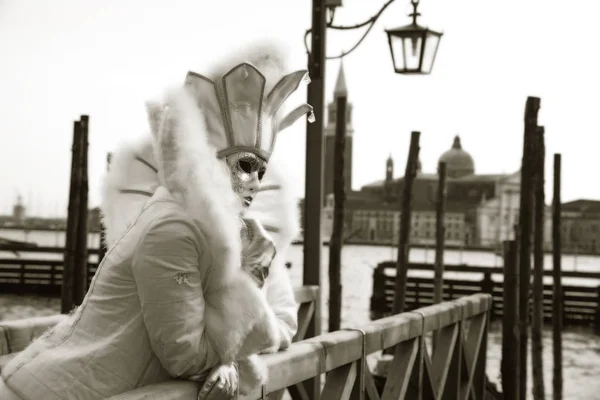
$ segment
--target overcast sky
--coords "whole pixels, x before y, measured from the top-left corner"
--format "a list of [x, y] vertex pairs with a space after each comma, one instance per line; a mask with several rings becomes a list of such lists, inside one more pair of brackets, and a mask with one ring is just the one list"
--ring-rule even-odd
[[[424, 171], [434, 172], [439, 155], [451, 146], [454, 135], [461, 135], [463, 147], [473, 155], [477, 173], [515, 172], [521, 165], [524, 105], [527, 95], [541, 96], [540, 123], [546, 126], [547, 152], [547, 202], [551, 201], [552, 153], [563, 153], [563, 199], [600, 198], [600, 186], [594, 177], [600, 166], [598, 151], [600, 91], [597, 18], [600, 7], [596, 1], [516, 0], [423, 0], [420, 9], [423, 23], [445, 31], [432, 76], [423, 77], [394, 75], [383, 29], [408, 23], [409, 0], [395, 0], [359, 49], [344, 60], [350, 100], [354, 105], [354, 147], [353, 188], [384, 177], [386, 157], [391, 153], [396, 163], [396, 176], [404, 171], [411, 129], [421, 131], [421, 159]], [[67, 206], [73, 121], [81, 114], [90, 114], [90, 206], [98, 205], [101, 176], [105, 170], [105, 157], [122, 139], [138, 137], [147, 131], [144, 100], [160, 97], [166, 87], [181, 83], [188, 69], [202, 72], [212, 59], [255, 38], [273, 35], [290, 44], [293, 65], [301, 69], [307, 64], [302, 35], [310, 23], [311, 4], [310, 0], [0, 0], [0, 207], [0, 213], [8, 213], [18, 193], [22, 193], [30, 214], [65, 215]], [[301, 122], [284, 133], [275, 151], [298, 167], [293, 177], [299, 193], [303, 193], [304, 175], [305, 122]], [[386, 0], [344, 0], [344, 7], [336, 13], [336, 24], [355, 24], [372, 16]], [[361, 32], [329, 32], [328, 51], [331, 56], [351, 47]], [[327, 100], [331, 101], [339, 60], [327, 62]]]

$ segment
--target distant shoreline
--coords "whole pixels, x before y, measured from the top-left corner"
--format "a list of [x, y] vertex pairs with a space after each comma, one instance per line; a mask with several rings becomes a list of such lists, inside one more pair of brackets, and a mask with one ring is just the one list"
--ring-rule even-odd
[[[29, 232], [33, 231], [48, 232], [64, 232], [67, 230], [63, 227], [59, 227], [37, 226], [0, 226], [0, 230], [15, 230]], [[88, 230], [88, 234], [99, 234], [102, 232], [99, 230]]]
[[[474, 252], [477, 251], [490, 253], [494, 253], [501, 257], [502, 255], [500, 250], [485, 246], [476, 246], [472, 245], [468, 246], [463, 246], [448, 244], [444, 246], [445, 250], [468, 251]], [[0, 230], [12, 230], [30, 232], [36, 231], [39, 232], [65, 232], [65, 229], [58, 227], [36, 227], [0, 226]], [[346, 245], [367, 246], [396, 248], [397, 244], [374, 242], [355, 240], [350, 240], [345, 243]], [[569, 256], [600, 256], [600, 253], [586, 252], [576, 252], [563, 250], [562, 255]], [[426, 249], [435, 249], [435, 245], [411, 244], [411, 248]], [[302, 245], [304, 240], [296, 240], [291, 243], [294, 245]], [[91, 230], [87, 233], [100, 235], [102, 231], [96, 230]], [[549, 255], [553, 252], [549, 250], [545, 250], [544, 254]], [[329, 242], [328, 240], [322, 242], [324, 246], [328, 246]], [[0, 237], [0, 243], [1, 239], [7, 239]]]
[[[468, 246], [446, 245], [445, 244], [444, 249], [449, 250], [494, 253], [502, 258], [501, 252], [490, 247], [482, 246]], [[397, 248], [397, 244], [362, 241], [353, 241], [346, 242], [345, 245], [362, 246]], [[566, 256], [600, 256], [600, 253], [586, 252], [579, 252], [563, 251], [561, 255]], [[435, 250], [435, 245], [411, 244], [409, 247], [419, 249], [428, 249]], [[297, 240], [292, 242], [292, 245], [303, 245], [303, 240]], [[553, 255], [552, 251], [546, 249], [543, 254], [548, 255]], [[329, 241], [323, 241], [323, 246], [329, 246]]]

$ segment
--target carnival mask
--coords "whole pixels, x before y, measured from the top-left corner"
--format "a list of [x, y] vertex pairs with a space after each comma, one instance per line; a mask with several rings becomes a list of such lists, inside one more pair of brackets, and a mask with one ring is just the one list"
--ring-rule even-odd
[[249, 62], [242, 62], [227, 71], [219, 72], [212, 78], [190, 71], [186, 76], [185, 85], [204, 112], [207, 130], [211, 131], [219, 160], [223, 158], [230, 171], [232, 189], [240, 197], [244, 211], [249, 207], [260, 188], [261, 179], [266, 170], [266, 165], [274, 149], [278, 133], [290, 126], [303, 115], [309, 115], [308, 122], [314, 122], [314, 116], [311, 105], [302, 104], [286, 114], [282, 107], [290, 95], [295, 92], [302, 82], [309, 83], [307, 71], [303, 70], [285, 74], [281, 68], [271, 68], [277, 63], [262, 55], [257, 57], [257, 64], [267, 67], [261, 72], [258, 67]]
[[239, 152], [226, 156], [226, 162], [229, 167], [232, 187], [234, 191], [240, 198], [245, 209], [250, 206], [254, 198], [260, 189], [261, 181], [266, 170], [266, 162], [251, 152]]

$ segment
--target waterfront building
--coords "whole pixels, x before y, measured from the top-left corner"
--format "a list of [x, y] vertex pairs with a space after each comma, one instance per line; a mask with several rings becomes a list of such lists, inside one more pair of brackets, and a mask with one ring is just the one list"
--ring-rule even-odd
[[[459, 136], [456, 136], [451, 148], [440, 156], [439, 161], [446, 162], [447, 174], [447, 191], [446, 210], [444, 222], [446, 243], [451, 246], [468, 247], [495, 247], [504, 240], [514, 237], [514, 224], [518, 214], [520, 173], [483, 175], [475, 173], [475, 166], [472, 156], [463, 149]], [[346, 233], [349, 242], [382, 243], [393, 243], [397, 241], [404, 177], [394, 178], [394, 162], [390, 156], [385, 163], [385, 179], [369, 183], [357, 191], [351, 191], [347, 194]], [[413, 184], [413, 193], [410, 242], [416, 244], [431, 245], [435, 243], [435, 220], [438, 180], [437, 174], [423, 172], [419, 161], [416, 177]], [[325, 208], [325, 223], [331, 220], [333, 209], [333, 195], [329, 192]]]
[[[507, 174], [476, 174], [474, 158], [463, 148], [459, 135], [454, 138], [451, 148], [440, 156], [439, 161], [446, 162], [447, 174], [447, 189], [446, 212], [444, 221], [446, 245], [461, 247], [482, 247], [499, 249], [503, 241], [515, 238], [515, 227], [519, 218], [520, 186], [520, 171]], [[346, 197], [346, 208], [344, 224], [345, 238], [347, 243], [390, 244], [397, 243], [399, 226], [401, 201], [404, 178], [394, 178], [394, 162], [391, 156], [385, 162], [385, 178], [365, 185], [356, 191], [352, 189], [352, 159], [353, 147], [352, 104], [348, 102], [346, 119], [346, 140], [344, 173]], [[412, 244], [433, 245], [436, 237], [435, 220], [438, 179], [437, 173], [425, 173], [419, 160], [416, 178], [413, 185], [413, 194], [410, 239]], [[334, 91], [334, 99], [328, 106], [324, 147], [324, 195], [322, 229], [324, 240], [328, 240], [332, 232], [334, 202], [333, 187], [336, 111], [336, 99], [341, 95], [349, 95], [343, 67], [340, 67]], [[550, 248], [551, 211], [548, 207], [545, 224], [545, 245]]]
[[[54, 218], [34, 216], [27, 216], [26, 207], [21, 196], [18, 196], [16, 202], [13, 206], [13, 211], [12, 215], [0, 215], [0, 228], [9, 229], [20, 229], [28, 231], [35, 230], [48, 230], [65, 231], [67, 224], [66, 218], [54, 217]], [[87, 228], [88, 232], [101, 232], [101, 211], [99, 206], [88, 210], [87, 219]]]
[[580, 199], [562, 204], [562, 216], [561, 227], [563, 250], [576, 253], [592, 253], [596, 254], [600, 253], [600, 201], [592, 200]]

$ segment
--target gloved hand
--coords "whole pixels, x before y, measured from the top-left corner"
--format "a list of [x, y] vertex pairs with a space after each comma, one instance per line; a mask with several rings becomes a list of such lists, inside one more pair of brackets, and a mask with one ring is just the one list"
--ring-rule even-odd
[[269, 273], [269, 268], [272, 261], [276, 254], [276, 249], [273, 241], [270, 236], [261, 224], [256, 219], [243, 219], [241, 234], [242, 240], [242, 269], [251, 275], [259, 287], [262, 288]]
[[203, 386], [199, 392], [196, 400], [232, 400], [237, 398], [239, 382], [239, 375], [237, 363], [233, 362], [215, 367], [209, 374]]

